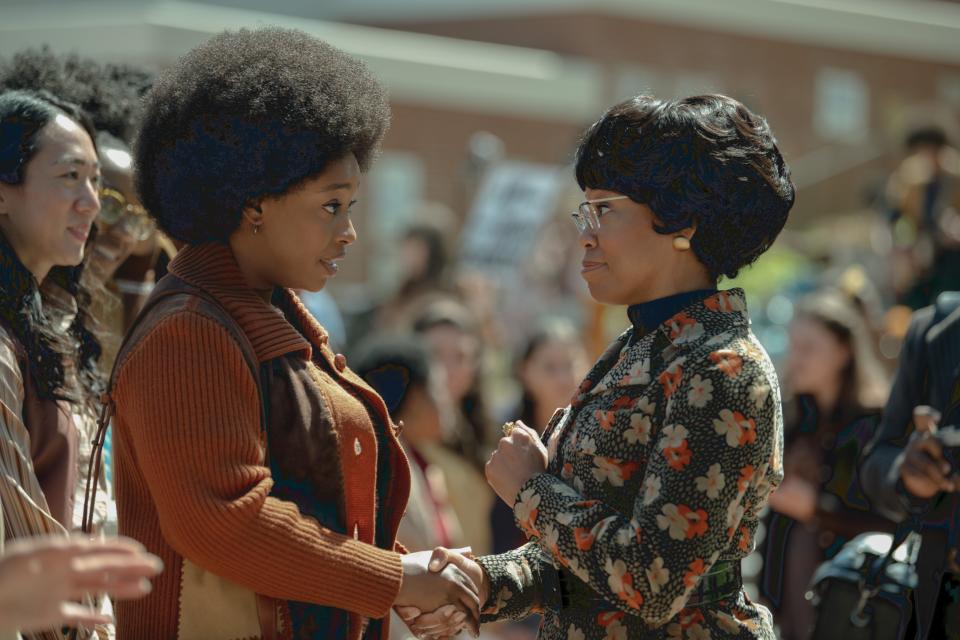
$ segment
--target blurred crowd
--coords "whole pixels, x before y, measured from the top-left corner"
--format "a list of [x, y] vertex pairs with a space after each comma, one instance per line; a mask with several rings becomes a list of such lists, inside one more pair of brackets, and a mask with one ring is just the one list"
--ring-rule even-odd
[[[420, 217], [397, 238], [396, 289], [365, 304], [338, 305], [336, 291], [302, 292], [302, 301], [329, 332], [332, 346], [383, 397], [400, 433], [413, 475], [410, 501], [398, 538], [409, 550], [470, 547], [476, 555], [508, 551], [524, 541], [510, 510], [488, 487], [483, 470], [505, 421], [518, 419], [540, 431], [559, 407], [566, 406], [600, 348], [627, 323], [624, 310], [599, 308], [570, 275], [579, 257], [565, 207], [572, 202], [565, 192], [557, 211], [550, 211], [518, 274], [509, 279], [466, 265], [459, 253], [463, 242], [449, 225]], [[859, 481], [858, 464], [879, 423], [911, 312], [933, 303], [942, 292], [960, 290], [960, 154], [943, 129], [930, 124], [906, 135], [901, 159], [875, 197], [870, 225], [890, 239], [885, 255], [863, 258], [823, 246], [820, 259], [802, 259], [800, 267], [751, 289], [767, 268], [763, 260], [744, 278], [757, 333], [769, 347], [785, 388], [785, 480], [771, 499], [760, 547], [743, 569], [753, 595], [771, 608], [784, 640], [807, 637], [814, 610], [806, 594], [815, 569], [855, 536], [868, 531], [894, 532], [897, 523], [874, 510]], [[89, 294], [80, 307], [104, 349], [100, 372], [108, 376], [123, 335], [178, 247], [157, 230], [133, 188], [131, 149], [139, 101], [151, 84], [150, 72], [34, 49], [0, 61], [0, 91], [32, 90], [80, 105], [92, 119], [102, 171], [101, 206], [82, 287]], [[51, 505], [73, 503], [73, 509], [57, 514], [65, 530], [79, 529], [97, 411], [91, 408], [80, 416], [80, 468], [75, 475], [72, 501], [48, 499]], [[116, 522], [110, 475], [109, 437], [93, 523], [97, 532], [113, 534]], [[536, 637], [537, 620], [484, 626], [483, 637], [517, 640]], [[805, 252], [802, 229], [788, 229], [769, 261]], [[43, 296], [53, 304], [63, 292], [46, 282]], [[394, 624], [393, 638], [406, 637], [406, 626]]]

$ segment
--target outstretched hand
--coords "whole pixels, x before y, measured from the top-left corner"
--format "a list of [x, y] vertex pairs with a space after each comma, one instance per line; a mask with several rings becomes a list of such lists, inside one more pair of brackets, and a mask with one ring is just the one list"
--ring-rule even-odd
[[0, 557], [0, 631], [18, 630], [28, 632], [64, 626], [92, 626], [113, 622], [109, 617], [78, 602], [87, 594], [108, 594], [115, 599], [131, 599], [146, 596], [151, 590], [149, 579], [162, 571], [162, 561], [146, 552], [142, 545], [130, 539], [91, 540], [78, 537], [45, 537], [19, 540], [10, 543]]
[[[459, 623], [453, 624], [458, 615], [450, 605], [431, 611], [414, 607], [396, 607], [397, 612], [417, 638], [450, 638], [462, 630], [464, 619]], [[438, 546], [432, 553], [429, 563], [429, 570], [433, 572], [442, 572], [454, 566], [469, 577], [478, 588], [478, 600], [481, 607], [489, 597], [489, 585], [482, 567], [473, 560], [469, 548], [451, 550]], [[471, 633], [476, 637], [479, 633], [479, 616], [476, 625], [471, 627]]]
[[[479, 611], [481, 603], [478, 586], [473, 579], [456, 564], [433, 562], [434, 554], [428, 551], [405, 554], [402, 559], [404, 576], [400, 592], [395, 602], [395, 606], [401, 617], [405, 618], [403, 611], [414, 609], [418, 612], [436, 612], [443, 608], [442, 620], [444, 628], [453, 630], [450, 636], [459, 631], [466, 623], [476, 637], [479, 632]], [[442, 626], [437, 622], [436, 627]]]

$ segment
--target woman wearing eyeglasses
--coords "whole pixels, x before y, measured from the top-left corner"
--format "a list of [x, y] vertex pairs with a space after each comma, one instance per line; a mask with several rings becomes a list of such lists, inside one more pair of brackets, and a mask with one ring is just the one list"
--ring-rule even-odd
[[[479, 566], [450, 552], [436, 553], [464, 568], [482, 587], [484, 621], [544, 613], [540, 638], [569, 640], [645, 638], [774, 638], [770, 612], [749, 600], [741, 585], [740, 560], [753, 549], [759, 514], [781, 477], [782, 418], [777, 380], [771, 361], [751, 332], [742, 289], [717, 290], [720, 277], [732, 277], [762, 254], [781, 230], [794, 201], [794, 188], [767, 122], [728, 96], [707, 95], [665, 102], [641, 95], [613, 107], [585, 133], [577, 154], [576, 177], [587, 198], [574, 215], [583, 252], [582, 275], [597, 302], [626, 306], [629, 327], [595, 364], [565, 410], [557, 413], [547, 426], [543, 441], [526, 425], [513, 426], [487, 464], [487, 480], [510, 506], [529, 543], [509, 553], [478, 558]], [[426, 615], [412, 624], [419, 632], [428, 633], [433, 618]]]

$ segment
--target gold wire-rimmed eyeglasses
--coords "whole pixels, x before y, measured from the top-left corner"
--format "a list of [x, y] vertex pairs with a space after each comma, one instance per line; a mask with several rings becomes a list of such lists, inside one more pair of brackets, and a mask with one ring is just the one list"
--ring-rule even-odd
[[572, 212], [571, 216], [579, 232], [581, 233], [587, 230], [595, 231], [599, 230], [600, 219], [601, 215], [600, 209], [597, 205], [602, 203], [630, 198], [625, 195], [620, 195], [592, 200], [587, 200], [579, 205], [578, 211]]

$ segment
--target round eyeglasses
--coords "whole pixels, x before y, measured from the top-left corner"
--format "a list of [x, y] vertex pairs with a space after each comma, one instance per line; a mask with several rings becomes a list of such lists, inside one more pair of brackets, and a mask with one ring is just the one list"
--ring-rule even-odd
[[127, 232], [138, 242], [145, 240], [155, 231], [156, 227], [155, 221], [151, 218], [142, 206], [129, 203], [124, 195], [119, 191], [108, 188], [102, 188], [99, 193], [101, 208], [99, 217], [102, 222], [108, 225], [122, 224]]
[[599, 230], [600, 219], [601, 215], [599, 204], [606, 202], [624, 199], [628, 199], [628, 196], [622, 195], [592, 200], [588, 200], [580, 204], [578, 211], [570, 213], [575, 225], [580, 233], [588, 230], [594, 232]]

